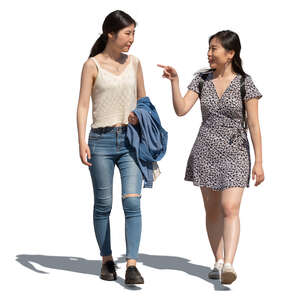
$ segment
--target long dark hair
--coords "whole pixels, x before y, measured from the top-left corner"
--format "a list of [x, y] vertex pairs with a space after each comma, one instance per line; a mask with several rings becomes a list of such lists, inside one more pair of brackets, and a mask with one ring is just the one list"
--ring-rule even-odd
[[[235, 55], [233, 56], [232, 63], [232, 67], [235, 72], [241, 75], [245, 78], [248, 74], [245, 73], [242, 66], [242, 61], [240, 57], [241, 45], [240, 40], [238, 34], [232, 31], [228, 30], [224, 30], [216, 33], [209, 37], [209, 46], [213, 38], [217, 38], [225, 49], [228, 50], [233, 50], [235, 51]], [[242, 101], [243, 106], [244, 124], [244, 128], [246, 129], [248, 128], [247, 121], [247, 114], [244, 101]], [[193, 74], [196, 75], [202, 73], [208, 73], [216, 70], [211, 68], [209, 69], [201, 69], [195, 73]]]
[[235, 72], [243, 76], [244, 78], [247, 74], [244, 71], [242, 67], [242, 61], [240, 57], [241, 45], [240, 40], [238, 34], [232, 31], [228, 30], [224, 30], [216, 33], [209, 38], [209, 45], [213, 38], [217, 38], [221, 43], [223, 47], [227, 50], [234, 50], [235, 54], [232, 60], [232, 67]]
[[[245, 78], [247, 75], [244, 71], [242, 67], [242, 61], [240, 57], [241, 45], [240, 40], [238, 34], [229, 30], [223, 30], [225, 31], [220, 31], [213, 35], [209, 37], [209, 45], [213, 38], [217, 38], [221, 43], [223, 47], [227, 50], [233, 50], [236, 52], [235, 53], [232, 60], [232, 67], [235, 72], [241, 75]], [[244, 101], [242, 101], [243, 107], [243, 118], [244, 116], [243, 124], [245, 129], [249, 128], [248, 127], [247, 120], [248, 119]]]
[[102, 27], [102, 31], [103, 31], [99, 38], [98, 38], [91, 49], [89, 57], [92, 57], [100, 53], [105, 49], [108, 39], [108, 38], [107, 34], [112, 32], [116, 34], [122, 29], [132, 24], [137, 25], [136, 21], [129, 15], [126, 13], [120, 10], [116, 10], [107, 15], [103, 23]]

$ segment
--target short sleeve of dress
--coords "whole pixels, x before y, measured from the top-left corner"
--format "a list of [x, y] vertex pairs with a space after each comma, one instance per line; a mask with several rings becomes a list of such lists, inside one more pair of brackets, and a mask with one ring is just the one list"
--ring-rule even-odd
[[246, 101], [250, 99], [255, 98], [259, 99], [263, 96], [262, 95], [257, 88], [254, 83], [251, 77], [252, 76], [246, 76], [245, 81], [245, 94], [244, 101]]
[[202, 80], [200, 75], [198, 73], [193, 79], [189, 85], [186, 87], [190, 90], [191, 90], [195, 91], [198, 95], [199, 93], [199, 82]]

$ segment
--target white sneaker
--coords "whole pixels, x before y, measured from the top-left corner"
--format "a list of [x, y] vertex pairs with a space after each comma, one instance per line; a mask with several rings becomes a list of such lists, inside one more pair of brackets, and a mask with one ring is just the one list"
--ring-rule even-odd
[[237, 279], [237, 275], [233, 267], [230, 263], [226, 263], [228, 264], [224, 264], [222, 269], [221, 276], [221, 284], [230, 284]]
[[223, 262], [217, 262], [214, 264], [214, 268], [208, 273], [208, 277], [211, 279], [218, 279], [220, 278], [220, 274], [222, 270], [223, 266]]

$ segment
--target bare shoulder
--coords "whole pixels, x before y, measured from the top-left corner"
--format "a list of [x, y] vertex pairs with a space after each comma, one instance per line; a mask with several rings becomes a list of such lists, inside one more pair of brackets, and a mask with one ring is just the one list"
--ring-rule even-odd
[[95, 62], [93, 58], [91, 57], [90, 57], [84, 62], [83, 66], [83, 70], [88, 73], [93, 74], [91, 75], [96, 76], [98, 71], [97, 72], [97, 67]]
[[93, 57], [89, 57], [84, 63], [84, 66], [88, 68], [92, 68], [96, 67], [95, 61], [94, 61]]

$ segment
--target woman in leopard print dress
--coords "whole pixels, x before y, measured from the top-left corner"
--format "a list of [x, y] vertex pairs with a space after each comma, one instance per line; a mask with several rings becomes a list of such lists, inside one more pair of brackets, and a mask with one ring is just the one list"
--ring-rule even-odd
[[[244, 103], [248, 119], [247, 123], [249, 128], [255, 152], [255, 163], [252, 170], [252, 178], [256, 178], [255, 186], [259, 185], [264, 179], [264, 174], [262, 166], [262, 152], [260, 128], [258, 118], [258, 101], [262, 96], [250, 76], [243, 71], [240, 55], [240, 41], [238, 35], [231, 31], [227, 30], [216, 33], [209, 38], [208, 60], [211, 67], [203, 81], [201, 74], [197, 74], [188, 86], [189, 90], [183, 98], [180, 94], [178, 73], [172, 66], [157, 65], [165, 69], [162, 77], [170, 79], [172, 85], [173, 103], [176, 114], [182, 116], [189, 112], [199, 97], [202, 116], [202, 122], [187, 163], [185, 181], [192, 181], [195, 186], [200, 186], [206, 212], [206, 225], [209, 239], [216, 262], [213, 270], [209, 271], [209, 278], [216, 279], [220, 278], [222, 283], [229, 284], [233, 282], [237, 276], [232, 265], [237, 247], [239, 236], [239, 209], [244, 188], [249, 186], [251, 171], [251, 162], [247, 132], [243, 125], [244, 121]], [[244, 80], [244, 93], [241, 93], [242, 76]]]

